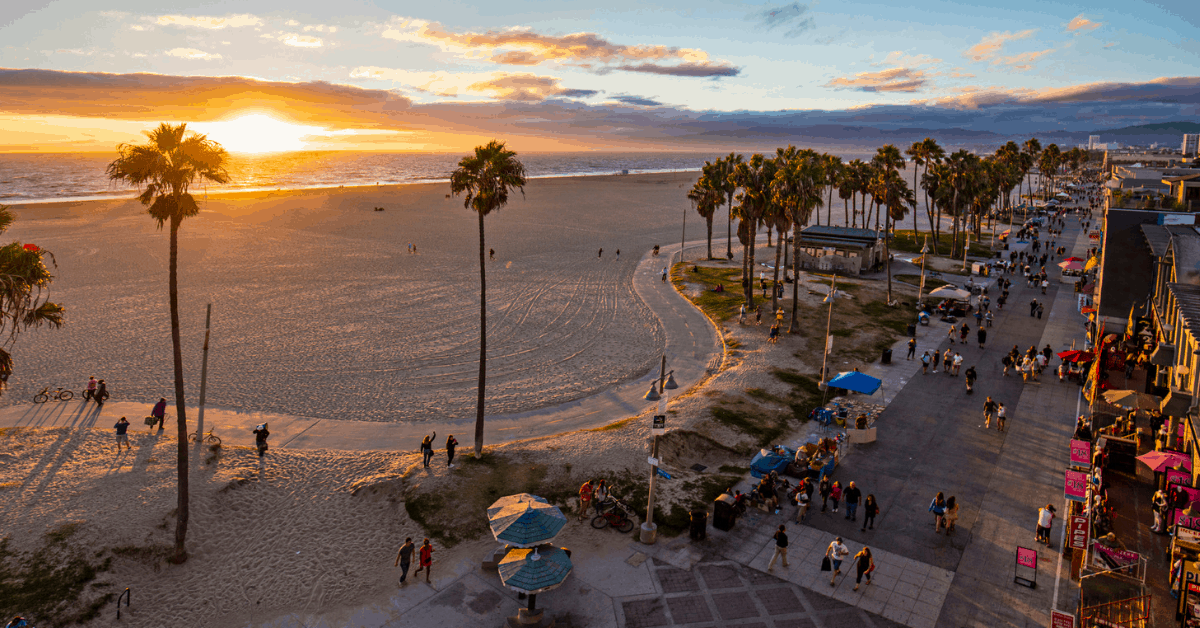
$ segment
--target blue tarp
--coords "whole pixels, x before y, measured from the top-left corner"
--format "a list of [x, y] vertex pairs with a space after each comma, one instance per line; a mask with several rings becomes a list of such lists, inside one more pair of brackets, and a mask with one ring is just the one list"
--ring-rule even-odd
[[875, 393], [881, 387], [881, 380], [857, 371], [842, 372], [826, 383], [829, 388], [839, 388], [870, 395]]
[[774, 453], [768, 450], [760, 450], [751, 461], [750, 466], [752, 478], [760, 478], [768, 474], [772, 471], [776, 471], [780, 474], [783, 474], [788, 464], [794, 460], [795, 452], [785, 447], [786, 448], [782, 448], [786, 455], [782, 455]]

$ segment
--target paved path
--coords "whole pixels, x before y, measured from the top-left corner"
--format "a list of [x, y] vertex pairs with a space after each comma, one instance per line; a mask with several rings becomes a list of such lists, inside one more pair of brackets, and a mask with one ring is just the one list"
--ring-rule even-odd
[[[325, 419], [207, 407], [202, 428], [226, 435], [244, 434], [249, 444], [254, 426], [269, 421], [274, 448], [365, 450], [416, 450], [423, 435], [435, 431], [440, 434], [457, 434], [464, 447], [470, 447], [474, 432], [474, 418], [464, 421], [430, 421], [417, 424]], [[663, 247], [659, 258], [647, 253], [636, 268], [633, 281], [635, 291], [658, 318], [664, 330], [666, 356], [682, 394], [719, 370], [724, 354], [723, 339], [707, 317], [669, 284], [661, 282], [661, 270], [680, 249], [679, 244]], [[505, 415], [489, 415], [486, 419], [485, 443], [494, 444], [594, 427], [640, 413], [647, 406], [642, 397], [658, 374], [657, 367], [639, 378], [613, 387], [602, 393], [553, 407]], [[94, 404], [84, 404], [78, 397], [75, 401], [11, 406], [0, 409], [0, 427], [27, 426], [109, 427], [121, 416], [129, 416], [136, 430], [143, 428], [140, 418], [149, 414], [152, 404], [111, 401], [98, 411]], [[198, 408], [188, 407], [188, 421], [194, 427]]]

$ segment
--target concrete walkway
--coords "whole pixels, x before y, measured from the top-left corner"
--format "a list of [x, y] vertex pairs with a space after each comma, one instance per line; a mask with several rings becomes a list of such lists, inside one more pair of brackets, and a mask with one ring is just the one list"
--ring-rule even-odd
[[[250, 433], [259, 423], [270, 422], [273, 448], [416, 451], [422, 437], [428, 433], [457, 434], [465, 448], [473, 441], [474, 420], [449, 422], [430, 421], [417, 424], [339, 420], [255, 412], [209, 406], [205, 410], [203, 431], [213, 430], [226, 438], [244, 435], [247, 445], [253, 441]], [[658, 258], [648, 252], [638, 264], [633, 277], [633, 288], [658, 319], [664, 331], [667, 363], [680, 387], [676, 394], [683, 394], [720, 369], [724, 354], [723, 339], [707, 317], [669, 284], [661, 281], [661, 272], [680, 248], [679, 244], [663, 247]], [[518, 413], [486, 416], [485, 443], [495, 444], [600, 426], [641, 412], [647, 407], [642, 398], [659, 373], [656, 367], [638, 379], [620, 384], [599, 394], [552, 407]], [[78, 395], [74, 401], [0, 407], [0, 427], [36, 426], [109, 427], [121, 416], [129, 417], [135, 431], [145, 429], [140, 419], [148, 415], [153, 404], [111, 401], [98, 410], [95, 404], [84, 404]], [[196, 426], [197, 408], [188, 406], [189, 425]], [[702, 242], [688, 242], [690, 248]]]

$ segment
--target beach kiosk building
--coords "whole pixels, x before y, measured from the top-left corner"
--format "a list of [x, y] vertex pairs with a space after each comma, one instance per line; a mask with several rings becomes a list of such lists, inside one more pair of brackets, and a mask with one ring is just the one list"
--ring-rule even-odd
[[807, 270], [834, 271], [845, 274], [862, 274], [882, 264], [884, 260], [884, 245], [880, 232], [874, 230], [833, 226], [822, 226], [816, 225], [807, 227], [800, 232], [799, 241], [795, 243], [794, 249], [799, 266]]

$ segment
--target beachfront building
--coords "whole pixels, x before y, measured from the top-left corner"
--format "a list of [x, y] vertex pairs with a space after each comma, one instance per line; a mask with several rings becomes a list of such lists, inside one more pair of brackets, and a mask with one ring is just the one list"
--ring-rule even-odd
[[861, 274], [881, 265], [884, 260], [884, 244], [880, 233], [874, 230], [844, 227], [815, 225], [807, 227], [800, 232], [799, 240], [794, 247], [798, 265], [803, 269], [848, 274]]
[[1162, 179], [1162, 183], [1170, 187], [1168, 195], [1176, 201], [1175, 209], [1187, 211], [1200, 211], [1200, 171], [1195, 173], [1176, 176], [1167, 176]]
[[1183, 136], [1182, 149], [1181, 151], [1184, 157], [1193, 157], [1200, 154], [1200, 134], [1184, 134]]
[[1088, 139], [1088, 143], [1086, 147], [1089, 150], [1094, 150], [1100, 148], [1100, 136], [1096, 135], [1090, 135]]

